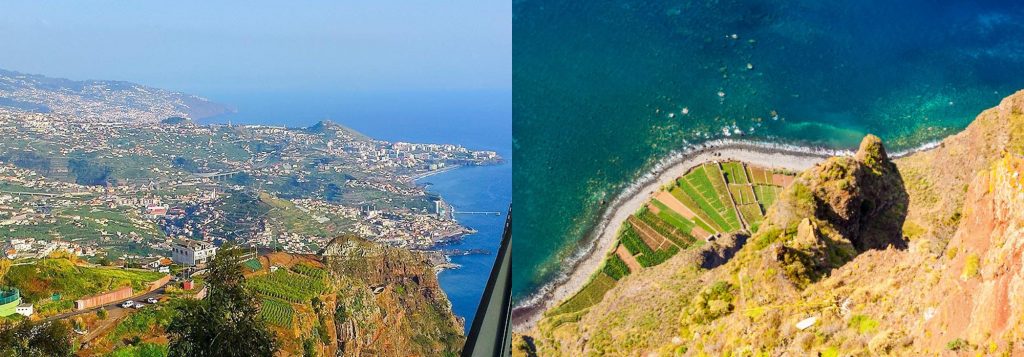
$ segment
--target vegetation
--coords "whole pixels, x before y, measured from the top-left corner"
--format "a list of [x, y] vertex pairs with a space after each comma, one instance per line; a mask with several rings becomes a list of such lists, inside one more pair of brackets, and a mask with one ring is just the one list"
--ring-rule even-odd
[[292, 326], [294, 311], [290, 303], [271, 298], [263, 298], [261, 301], [260, 312], [261, 316], [269, 323], [280, 326], [288, 327]]
[[8, 323], [0, 324], [0, 356], [72, 356], [73, 350], [71, 328], [63, 321], [58, 321], [35, 323], [26, 319], [18, 323]]
[[299, 274], [293, 273], [283, 268], [271, 273], [250, 278], [246, 281], [245, 285], [260, 294], [294, 303], [302, 303], [308, 301], [315, 296], [321, 294], [325, 291], [325, 284], [323, 278], [314, 278]]
[[978, 255], [972, 253], [967, 256], [961, 277], [964, 280], [972, 278], [978, 275], [980, 263], [980, 259]]
[[612, 254], [605, 262], [602, 271], [613, 279], [618, 280], [630, 274], [630, 271], [626, 263], [621, 260], [617, 255]]
[[107, 357], [163, 357], [168, 355], [168, 346], [155, 343], [139, 343], [141, 344], [130, 345], [119, 348], [107, 355]]
[[626, 222], [620, 232], [620, 240], [630, 253], [635, 256], [637, 260], [642, 266], [647, 267], [658, 265], [678, 252], [678, 247], [669, 244], [669, 247], [655, 251], [650, 248], [639, 236], [632, 226]]
[[878, 328], [879, 322], [865, 315], [855, 315], [850, 319], [849, 326], [855, 329], [861, 334], [865, 334], [873, 332]]
[[613, 278], [601, 272], [595, 274], [593, 279], [578, 292], [570, 298], [554, 309], [548, 312], [548, 315], [555, 315], [580, 311], [596, 304], [602, 300], [607, 291], [614, 287], [615, 281]]
[[248, 291], [243, 284], [244, 278], [237, 256], [244, 252], [229, 248], [221, 251], [211, 262], [206, 278], [208, 293], [204, 300], [188, 300], [177, 308], [177, 314], [166, 329], [170, 337], [168, 356], [273, 356], [277, 349], [278, 342], [261, 317], [255, 296]]
[[734, 307], [733, 300], [736, 293], [736, 286], [726, 281], [719, 281], [707, 287], [694, 297], [681, 316], [682, 328], [684, 332], [689, 330], [693, 326], [705, 324], [712, 321], [733, 311]]
[[181, 304], [181, 300], [171, 300], [168, 304], [147, 306], [147, 308], [132, 314], [117, 324], [114, 328], [107, 336], [108, 340], [115, 341], [137, 337], [144, 337], [150, 335], [152, 331], [156, 330], [163, 331], [176, 316], [177, 312], [176, 307]]
[[[78, 267], [71, 260], [64, 258], [46, 258], [31, 264], [13, 266], [4, 279], [4, 285], [14, 286], [20, 290], [24, 301], [36, 302], [39, 312], [60, 311], [71, 309], [74, 300], [84, 296], [110, 291], [125, 286], [130, 286], [137, 290], [144, 290], [149, 282], [159, 279], [163, 274], [156, 272], [105, 267]], [[61, 294], [62, 299], [54, 301], [49, 298], [55, 293]]]
[[84, 185], [106, 185], [111, 182], [113, 178], [111, 175], [113, 169], [109, 166], [98, 163], [89, 159], [88, 158], [72, 158], [68, 160], [68, 170], [74, 175], [76, 183]]

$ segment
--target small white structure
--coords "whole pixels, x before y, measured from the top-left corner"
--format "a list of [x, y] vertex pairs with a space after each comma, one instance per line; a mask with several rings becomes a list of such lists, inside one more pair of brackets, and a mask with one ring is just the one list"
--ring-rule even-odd
[[796, 328], [799, 330], [804, 330], [812, 326], [816, 323], [817, 319], [817, 317], [811, 317], [800, 321], [796, 323]]
[[20, 314], [26, 317], [32, 316], [33, 312], [33, 305], [29, 303], [21, 303], [23, 304], [19, 304], [16, 308], [16, 313]]
[[191, 240], [183, 240], [175, 243], [172, 247], [172, 261], [185, 266], [194, 266], [198, 264], [205, 264], [210, 259], [215, 256], [217, 248], [213, 244], [206, 242]]

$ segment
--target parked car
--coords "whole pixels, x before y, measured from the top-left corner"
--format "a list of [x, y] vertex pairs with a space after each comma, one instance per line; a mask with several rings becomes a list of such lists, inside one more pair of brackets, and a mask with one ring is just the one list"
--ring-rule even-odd
[[135, 309], [140, 309], [144, 307], [146, 305], [141, 303], [135, 302], [131, 307]]
[[160, 301], [159, 300], [153, 297], [149, 297], [151, 298], [147, 298], [146, 301], [149, 304], [156, 304]]
[[122, 308], [130, 308], [134, 306], [135, 304], [135, 302], [130, 300], [128, 301], [122, 302], [119, 306]]

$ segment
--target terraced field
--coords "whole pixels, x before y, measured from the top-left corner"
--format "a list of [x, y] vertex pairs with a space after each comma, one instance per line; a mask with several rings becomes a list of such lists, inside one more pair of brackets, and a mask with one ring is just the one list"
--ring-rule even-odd
[[793, 177], [735, 161], [718, 163], [706, 163], [694, 168], [686, 174], [676, 180], [674, 185], [657, 193], [638, 211], [624, 222], [619, 231], [619, 245], [605, 260], [601, 269], [581, 291], [551, 311], [549, 315], [576, 312], [596, 304], [615, 283], [636, 270], [658, 265], [683, 250], [701, 245], [713, 235], [742, 231], [755, 232], [762, 222], [765, 212], [774, 202], [784, 186], [792, 182]]

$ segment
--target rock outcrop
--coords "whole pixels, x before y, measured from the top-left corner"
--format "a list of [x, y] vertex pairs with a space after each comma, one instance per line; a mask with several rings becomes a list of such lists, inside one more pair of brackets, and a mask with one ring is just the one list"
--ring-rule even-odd
[[802, 173], [767, 213], [765, 223], [753, 238], [761, 247], [769, 245], [773, 254], [782, 264], [788, 277], [800, 287], [820, 279], [833, 269], [844, 264], [861, 252], [871, 249], [884, 249], [888, 247], [905, 248], [907, 244], [900, 232], [907, 211], [908, 199], [899, 173], [888, 157], [880, 139], [870, 134], [863, 139], [856, 156], [831, 158]]
[[374, 243], [350, 236], [336, 238], [322, 251], [324, 263], [331, 272], [337, 288], [334, 319], [339, 355], [352, 356], [371, 355], [438, 356], [459, 351], [464, 340], [461, 320], [454, 316], [447, 296], [440, 287], [435, 273], [424, 254]]

